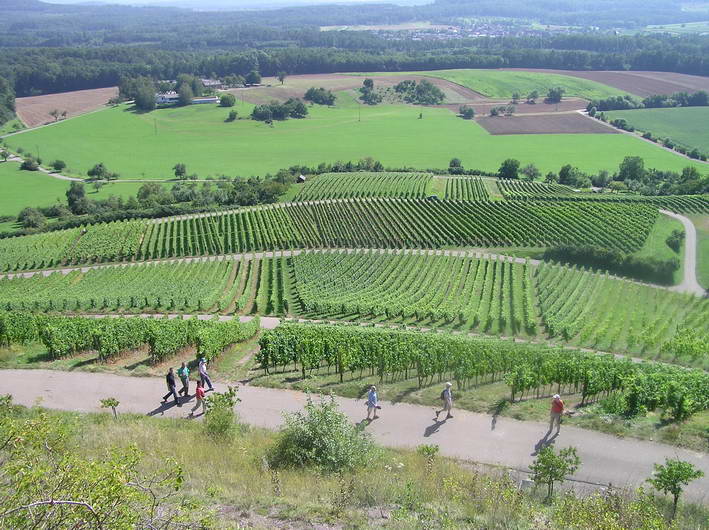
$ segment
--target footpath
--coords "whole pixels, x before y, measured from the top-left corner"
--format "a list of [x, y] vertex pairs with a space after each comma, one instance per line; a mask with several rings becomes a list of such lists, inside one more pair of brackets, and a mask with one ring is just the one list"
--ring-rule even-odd
[[[694, 452], [657, 443], [617, 437], [583, 429], [562, 426], [560, 436], [545, 438], [548, 423], [526, 422], [454, 409], [454, 418], [447, 421], [435, 421], [432, 407], [382, 402], [381, 417], [365, 427], [381, 445], [394, 448], [414, 448], [421, 444], [438, 444], [443, 455], [465, 460], [526, 471], [538, 450], [547, 442], [558, 448], [572, 446], [577, 448], [583, 465], [572, 479], [590, 483], [634, 487], [639, 486], [651, 475], [654, 463], [663, 463], [666, 458], [677, 458], [691, 462], [706, 473], [703, 478], [692, 483], [686, 490], [687, 497], [696, 502], [709, 502], [709, 453]], [[195, 401], [185, 402], [182, 407], [160, 403], [166, 389], [163, 378], [144, 378], [95, 373], [40, 370], [1, 370], [0, 375], [0, 394], [11, 394], [15, 402], [27, 406], [39, 405], [46, 408], [80, 412], [101, 412], [99, 399], [114, 397], [120, 401], [119, 413], [145, 414], [156, 417], [187, 418]], [[283, 413], [301, 410], [308, 399], [306, 394], [294, 391], [239, 385], [240, 402], [237, 408], [240, 420], [252, 426], [275, 429], [283, 423]], [[341, 408], [353, 422], [361, 422], [366, 416], [365, 400], [336, 398]], [[216, 390], [225, 390], [226, 384], [216, 384]]]

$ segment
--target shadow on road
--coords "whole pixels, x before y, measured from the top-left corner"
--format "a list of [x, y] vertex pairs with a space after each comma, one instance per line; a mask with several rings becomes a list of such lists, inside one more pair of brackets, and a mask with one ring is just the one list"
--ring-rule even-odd
[[424, 432], [424, 437], [429, 437], [438, 432], [441, 426], [442, 426], [447, 422], [447, 418], [439, 421], [436, 417], [433, 424], [427, 427]]
[[535, 445], [533, 453], [531, 453], [531, 456], [536, 456], [541, 450], [554, 444], [559, 434], [558, 430], [550, 439], [549, 435], [552, 431], [547, 431], [543, 438], [538, 441]]
[[180, 407], [185, 404], [189, 404], [193, 400], [193, 396], [187, 396], [187, 398], [181, 397], [178, 405], [173, 401], [161, 403], [157, 408], [147, 413], [148, 416], [162, 415], [168, 410], [174, 407]]

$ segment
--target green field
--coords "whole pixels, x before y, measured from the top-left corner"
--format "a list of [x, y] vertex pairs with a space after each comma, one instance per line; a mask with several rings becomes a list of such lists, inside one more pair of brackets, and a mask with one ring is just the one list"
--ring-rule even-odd
[[699, 149], [701, 152], [709, 154], [709, 107], [679, 107], [675, 108], [642, 109], [622, 111], [613, 111], [605, 113], [610, 120], [622, 118], [638, 130], [651, 132], [654, 137], [669, 137], [674, 141], [687, 147]]
[[655, 25], [646, 26], [645, 31], [656, 33], [669, 33], [677, 35], [694, 34], [700, 34], [704, 35], [709, 34], [709, 21], [702, 21], [698, 22], [690, 22], [673, 24]]
[[[17, 162], [0, 163], [0, 188], [2, 192], [0, 196], [0, 216], [16, 215], [26, 206], [39, 207], [51, 206], [57, 202], [66, 203], [66, 198], [65, 194], [70, 185], [68, 181], [57, 179], [40, 172], [21, 171]], [[124, 197], [134, 196], [142, 184], [136, 183], [114, 183], [103, 186], [97, 194], [90, 184], [86, 185], [87, 196], [91, 199], [105, 199], [112, 195]]]
[[[316, 165], [321, 162], [348, 161], [370, 156], [391, 167], [446, 168], [452, 156], [460, 158], [466, 167], [494, 171], [505, 158], [515, 157], [524, 164], [535, 163], [542, 172], [557, 171], [564, 163], [570, 163], [585, 171], [615, 170], [625, 156], [636, 155], [645, 158], [646, 166], [678, 171], [692, 162], [628, 135], [582, 134], [492, 136], [475, 122], [461, 120], [447, 109], [423, 108], [423, 119], [418, 119], [422, 109], [404, 105], [358, 106], [346, 93], [339, 93], [338, 108], [312, 107], [308, 119], [279, 122], [272, 126], [246, 119], [225, 124], [226, 109], [203, 105], [182, 108], [158, 110], [148, 114], [136, 114], [124, 106], [104, 110], [8, 138], [10, 148], [40, 146], [44, 159], [60, 158], [66, 161], [72, 174], [83, 174], [97, 162], [102, 162], [125, 178], [171, 178], [172, 168], [178, 162], [186, 162], [189, 173], [196, 172], [200, 178], [219, 175], [240, 176], [260, 175], [297, 164]], [[242, 117], [250, 112], [251, 105], [242, 102], [236, 107]]]
[[[669, 260], [676, 257], [683, 264], [684, 256], [684, 242], [680, 249], [680, 253], [675, 252], [667, 245], [666, 240], [675, 229], [684, 232], [683, 226], [681, 222], [665, 215], [658, 215], [657, 220], [649, 234], [642, 249], [635, 253], [636, 256], [646, 258], [654, 258], [662, 260]], [[683, 270], [681, 266], [674, 274], [674, 284], [680, 283], [682, 279]]]
[[597, 82], [575, 77], [557, 74], [517, 71], [509, 71], [482, 69], [458, 69], [454, 70], [440, 70], [424, 72], [408, 72], [395, 75], [427, 75], [448, 80], [471, 89], [485, 96], [493, 98], [511, 98], [513, 93], [518, 92], [523, 97], [533, 90], [537, 90], [542, 98], [550, 88], [561, 87], [565, 89], [564, 95], [568, 97], [573, 96], [588, 99], [599, 99], [619, 95], [626, 95], [624, 91]]
[[697, 230], [697, 275], [699, 283], [706, 289], [709, 289], [709, 215], [694, 215], [689, 217], [691, 218]]

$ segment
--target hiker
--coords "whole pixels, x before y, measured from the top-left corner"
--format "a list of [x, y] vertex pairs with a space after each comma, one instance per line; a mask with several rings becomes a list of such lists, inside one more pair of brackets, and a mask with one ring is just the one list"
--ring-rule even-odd
[[164, 404], [171, 395], [173, 395], [175, 401], [175, 405], [180, 406], [180, 405], [176, 391], [176, 383], [174, 371], [172, 367], [170, 367], [168, 372], [166, 375], [166, 381], [168, 389], [168, 393], [163, 397], [162, 401]]
[[557, 435], [560, 430], [561, 418], [565, 410], [565, 407], [564, 403], [561, 399], [559, 394], [555, 394], [553, 397], [551, 406], [549, 432], [551, 432], [555, 422], [557, 427]]
[[453, 418], [451, 413], [453, 396], [452, 395], [452, 383], [446, 381], [445, 388], [441, 393], [440, 397], [442, 401], [443, 407], [440, 411], [436, 411], [436, 421], [440, 413], [447, 410], [447, 415], [445, 419]]
[[191, 408], [190, 416], [194, 416], [194, 412], [199, 409], [200, 405], [202, 408], [202, 414], [206, 414], [206, 409], [204, 400], [205, 398], [205, 392], [203, 387], [203, 383], [201, 381], [197, 381], [197, 385], [195, 395], [196, 403], [192, 409]]
[[[367, 420], [378, 419], [377, 411], [380, 407], [378, 404], [378, 398], [376, 390], [376, 386], [372, 385], [368, 393], [367, 404]], [[371, 416], [373, 412], [373, 419]]]
[[199, 361], [199, 370], [200, 378], [203, 388], [205, 384], [209, 386], [209, 391], [214, 391], [213, 386], [207, 372], [207, 362], [205, 358], [201, 357]]
[[189, 369], [184, 361], [182, 362], [180, 367], [177, 372], [178, 375], [182, 383], [182, 387], [178, 394], [183, 395], [186, 397], [190, 396], [189, 395]]

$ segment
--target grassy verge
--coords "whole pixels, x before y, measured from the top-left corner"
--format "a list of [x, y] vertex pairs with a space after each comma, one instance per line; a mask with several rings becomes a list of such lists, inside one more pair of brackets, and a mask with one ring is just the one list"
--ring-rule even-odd
[[[673, 258], [678, 258], [681, 264], [684, 262], [684, 254], [685, 250], [684, 243], [682, 243], [679, 254], [667, 245], [666, 241], [673, 231], [677, 230], [684, 233], [682, 222], [664, 215], [658, 215], [657, 219], [642, 249], [635, 253], [635, 256], [645, 258], [655, 258], [661, 260], [669, 260]], [[683, 275], [683, 267], [675, 271], [673, 279], [673, 285], [680, 283]]]
[[699, 283], [706, 289], [709, 289], [709, 215], [691, 215], [690, 218], [694, 224], [697, 231], [697, 275]]
[[[334, 474], [322, 474], [307, 468], [268, 472], [262, 461], [277, 436], [273, 432], [242, 427], [233, 438], [218, 441], [206, 434], [201, 422], [150, 418], [133, 415], [120, 415], [114, 420], [110, 414], [85, 414], [45, 412], [71, 434], [68, 451], [81, 452], [82, 459], [101, 460], [109, 448], [134, 444], [144, 456], [141, 466], [148, 473], [169, 457], [184, 470], [185, 481], [173, 503], [179, 503], [187, 514], [200, 514], [202, 528], [285, 527], [290, 528], [355, 529], [379, 526], [397, 529], [425, 528], [593, 528], [626, 527], [621, 521], [632, 520], [635, 528], [666, 528], [662, 518], [668, 511], [668, 504], [663, 498], [639, 497], [634, 493], [621, 490], [606, 496], [592, 494], [584, 498], [568, 492], [545, 504], [542, 489], [518, 490], [517, 483], [521, 475], [439, 457], [427, 458], [413, 451], [380, 450], [372, 453], [370, 466]], [[707, 511], [703, 507], [682, 503], [678, 520], [680, 528], [699, 528], [706, 521]], [[40, 409], [21, 409], [18, 414], [29, 419], [39, 413]]]

